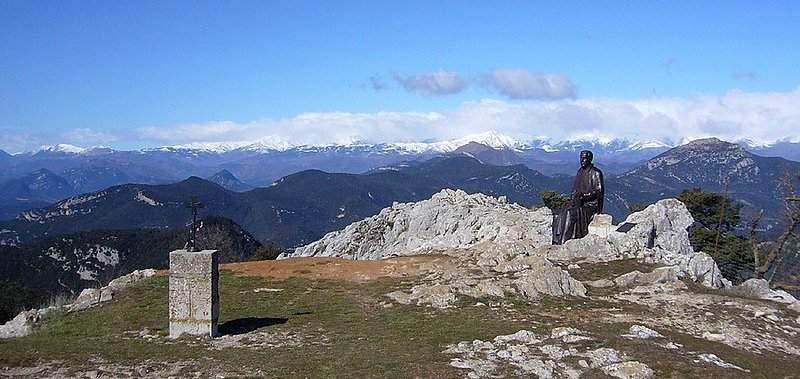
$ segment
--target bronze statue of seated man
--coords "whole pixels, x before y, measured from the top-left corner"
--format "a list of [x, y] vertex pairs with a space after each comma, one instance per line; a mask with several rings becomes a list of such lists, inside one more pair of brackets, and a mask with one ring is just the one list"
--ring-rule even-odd
[[580, 167], [576, 175], [572, 191], [569, 199], [563, 207], [553, 215], [553, 244], [562, 244], [568, 240], [582, 238], [588, 234], [588, 227], [593, 215], [603, 212], [604, 186], [602, 171], [593, 165], [593, 152], [585, 150], [580, 153]]

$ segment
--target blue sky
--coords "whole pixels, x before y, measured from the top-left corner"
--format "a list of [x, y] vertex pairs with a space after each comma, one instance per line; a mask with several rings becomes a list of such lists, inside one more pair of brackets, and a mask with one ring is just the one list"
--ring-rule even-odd
[[[301, 142], [333, 142], [350, 139], [399, 139], [444, 138], [488, 128], [513, 135], [541, 135], [556, 138], [590, 136], [634, 138], [635, 130], [617, 128], [621, 115], [603, 119], [604, 115], [626, 105], [641, 113], [640, 122], [661, 114], [671, 119], [676, 132], [692, 137], [722, 128], [722, 137], [767, 140], [795, 137], [790, 132], [800, 116], [784, 107], [800, 97], [800, 2], [750, 2], [505, 2], [489, 5], [485, 2], [361, 2], [239, 1], [219, 2], [3, 1], [0, 10], [0, 149], [23, 150], [46, 143], [103, 144], [121, 147], [258, 138], [273, 135]], [[736, 104], [751, 110], [740, 115], [741, 126], [729, 126], [739, 121], [695, 109], [713, 102], [735, 96]], [[501, 103], [503, 115], [515, 126], [504, 131], [502, 122], [463, 126], [464, 113], [496, 108]], [[434, 125], [419, 121], [418, 116], [433, 113], [449, 121]], [[303, 130], [302, 115], [323, 116], [313, 129]], [[675, 104], [699, 114], [690, 120], [680, 120]], [[766, 108], [775, 112], [766, 120], [750, 120]], [[588, 127], [570, 126], [568, 121], [596, 123]], [[562, 115], [569, 107], [580, 107], [578, 114]], [[521, 121], [516, 113], [540, 112]], [[541, 114], [553, 106], [560, 109], [556, 115]], [[659, 103], [660, 111], [647, 110], [650, 103]], [[368, 124], [395, 123], [378, 129]], [[228, 128], [205, 133], [221, 124]], [[317, 140], [299, 138], [312, 133]]]

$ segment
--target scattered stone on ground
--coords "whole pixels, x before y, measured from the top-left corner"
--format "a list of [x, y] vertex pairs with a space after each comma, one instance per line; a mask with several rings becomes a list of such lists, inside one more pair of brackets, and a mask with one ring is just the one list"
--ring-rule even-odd
[[[70, 366], [61, 361], [51, 361], [28, 367], [0, 367], [0, 377], [25, 377], [48, 378], [62, 378], [71, 377], [91, 379], [109, 378], [209, 378], [207, 370], [203, 368], [198, 360], [183, 360], [175, 361], [151, 359], [130, 364], [111, 363], [95, 358], [86, 363], [83, 367]], [[259, 369], [249, 369], [245, 367], [230, 367], [225, 363], [216, 365], [215, 377], [219, 378], [230, 377], [262, 377], [268, 374]]]
[[621, 362], [602, 367], [601, 370], [608, 375], [615, 378], [626, 379], [645, 379], [652, 378], [654, 374], [653, 370], [642, 363], [634, 361], [629, 361], [627, 362]]
[[796, 341], [800, 328], [792, 326], [790, 320], [783, 315], [772, 314], [772, 320], [766, 317], [755, 317], [756, 312], [761, 312], [765, 315], [771, 314], [775, 309], [772, 304], [757, 300], [735, 298], [715, 293], [698, 293], [685, 288], [661, 291], [638, 292], [634, 289], [612, 295], [608, 300], [616, 304], [639, 304], [652, 311], [638, 314], [629, 314], [623, 319], [609, 315], [604, 318], [604, 322], [618, 322], [645, 323], [649, 326], [686, 334], [713, 342], [719, 342], [736, 349], [759, 354], [776, 353], [795, 355], [800, 356], [800, 348]]
[[628, 337], [644, 339], [655, 338], [664, 338], [660, 333], [645, 326], [639, 325], [634, 325], [629, 328], [628, 333], [621, 335], [624, 337]]
[[527, 330], [521, 330], [513, 334], [497, 336], [491, 341], [474, 340], [448, 345], [444, 353], [458, 356], [451, 359], [450, 366], [466, 370], [468, 378], [503, 377], [502, 373], [517, 377], [534, 375], [540, 378], [577, 378], [589, 370], [599, 369], [612, 376], [623, 378], [652, 378], [652, 371], [644, 364], [630, 360], [626, 355], [612, 348], [592, 348], [581, 343], [595, 339], [589, 333], [572, 327], [559, 327], [553, 329], [549, 336], [537, 334]]
[[254, 293], [267, 292], [281, 292], [285, 290], [281, 288], [257, 288], [253, 290]]
[[257, 350], [318, 345], [330, 345], [330, 340], [325, 334], [323, 329], [317, 329], [312, 333], [289, 330], [285, 331], [264, 331], [256, 330], [240, 333], [224, 334], [215, 338], [191, 337], [187, 336], [179, 340], [172, 339], [165, 335], [154, 333], [147, 328], [137, 331], [128, 331], [123, 334], [123, 339], [140, 339], [152, 343], [168, 345], [179, 344], [184, 344], [192, 346], [200, 346], [210, 350], [220, 350], [230, 348], [244, 348]]
[[739, 370], [745, 372], [750, 372], [750, 370], [744, 369], [738, 366], [726, 362], [714, 354], [707, 353], [697, 355], [698, 360], [694, 362], [699, 362], [699, 361], [711, 363], [717, 366], [725, 368], [729, 368]]

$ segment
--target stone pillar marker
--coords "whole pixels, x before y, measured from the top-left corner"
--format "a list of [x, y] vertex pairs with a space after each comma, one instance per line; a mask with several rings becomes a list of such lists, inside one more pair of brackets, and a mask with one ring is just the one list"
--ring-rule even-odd
[[218, 336], [219, 300], [218, 284], [219, 278], [218, 264], [219, 263], [217, 250], [206, 250], [195, 252], [184, 250], [177, 250], [170, 253], [169, 302], [169, 316], [170, 338], [179, 338], [182, 334], [213, 337]]

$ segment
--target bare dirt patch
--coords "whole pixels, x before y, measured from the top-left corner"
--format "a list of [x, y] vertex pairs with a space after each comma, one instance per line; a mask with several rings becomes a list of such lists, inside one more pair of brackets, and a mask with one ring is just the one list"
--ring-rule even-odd
[[445, 266], [454, 266], [454, 258], [440, 255], [420, 255], [418, 256], [400, 257], [381, 260], [354, 260], [326, 257], [307, 257], [225, 264], [220, 268], [232, 271], [241, 275], [281, 279], [287, 279], [293, 277], [312, 279], [349, 281], [361, 283], [387, 277], [392, 278], [399, 278], [425, 275], [438, 268]]

